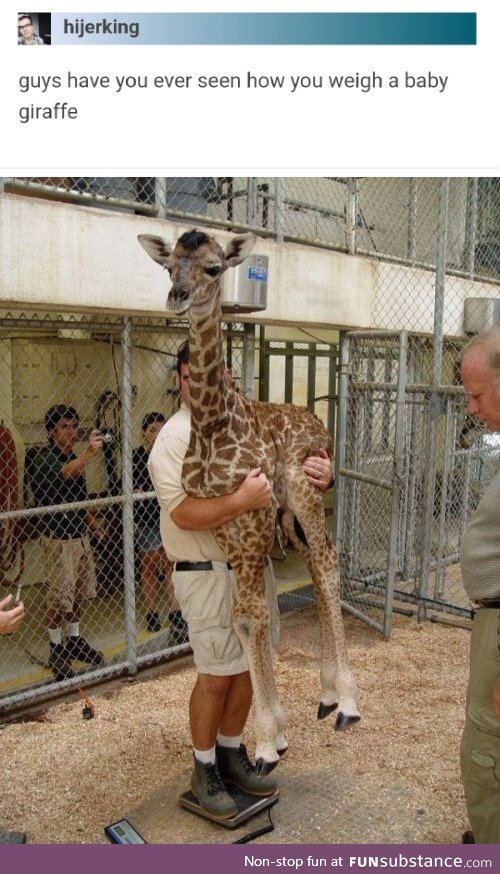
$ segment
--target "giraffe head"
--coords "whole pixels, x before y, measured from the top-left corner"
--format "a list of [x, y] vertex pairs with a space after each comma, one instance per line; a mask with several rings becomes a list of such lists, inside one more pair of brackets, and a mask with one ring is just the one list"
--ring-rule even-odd
[[168, 270], [172, 281], [167, 303], [169, 309], [180, 314], [185, 312], [192, 307], [203, 307], [212, 301], [219, 287], [219, 278], [225, 270], [241, 263], [251, 251], [255, 243], [255, 235], [249, 234], [235, 236], [230, 240], [225, 249], [212, 237], [202, 231], [194, 229], [183, 234], [178, 240], [174, 248], [162, 237], [146, 234], [139, 235], [138, 240], [149, 256], [158, 264]]

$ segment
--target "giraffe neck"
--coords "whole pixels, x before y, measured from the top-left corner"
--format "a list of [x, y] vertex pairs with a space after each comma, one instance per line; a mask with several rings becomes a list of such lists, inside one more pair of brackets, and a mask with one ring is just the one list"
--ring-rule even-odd
[[218, 282], [215, 297], [209, 307], [192, 307], [189, 313], [189, 373], [191, 404], [191, 427], [196, 430], [209, 433], [224, 424], [227, 419], [227, 397], [230, 390], [224, 378], [223, 342], [221, 321], [220, 282]]

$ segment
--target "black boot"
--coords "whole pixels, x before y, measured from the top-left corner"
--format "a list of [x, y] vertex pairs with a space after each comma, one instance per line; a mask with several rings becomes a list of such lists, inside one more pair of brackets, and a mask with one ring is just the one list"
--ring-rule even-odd
[[146, 622], [148, 631], [154, 633], [160, 631], [162, 627], [158, 612], [148, 612], [146, 615]]
[[50, 642], [49, 666], [54, 674], [55, 681], [60, 681], [74, 677], [75, 673], [72, 669], [68, 655], [66, 651], [66, 647], [63, 643], [57, 644]]

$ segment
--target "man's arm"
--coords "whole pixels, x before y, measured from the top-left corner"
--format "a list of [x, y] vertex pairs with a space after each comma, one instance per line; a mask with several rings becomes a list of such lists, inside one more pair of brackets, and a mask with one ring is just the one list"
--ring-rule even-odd
[[61, 470], [61, 475], [63, 479], [71, 479], [76, 478], [82, 473], [86, 466], [94, 456], [103, 447], [103, 439], [98, 430], [94, 429], [89, 436], [88, 446], [78, 457], [66, 463]]
[[266, 476], [262, 473], [260, 468], [256, 468], [249, 473], [239, 488], [233, 493], [221, 496], [204, 498], [198, 498], [187, 496], [175, 508], [170, 515], [173, 522], [180, 528], [184, 530], [196, 530], [200, 531], [213, 529], [232, 521], [244, 513], [269, 506], [272, 500], [272, 496], [270, 484]]
[[20, 626], [23, 620], [25, 613], [24, 604], [21, 602], [17, 604], [11, 609], [7, 609], [13, 600], [12, 595], [9, 595], [0, 601], [0, 634], [9, 634], [17, 630]]

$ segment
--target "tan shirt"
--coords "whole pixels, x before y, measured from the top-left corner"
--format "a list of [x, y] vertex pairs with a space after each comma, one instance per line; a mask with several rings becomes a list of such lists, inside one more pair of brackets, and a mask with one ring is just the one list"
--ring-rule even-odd
[[476, 510], [472, 516], [463, 538], [461, 553], [461, 566], [464, 589], [472, 600], [500, 599], [500, 465], [497, 465], [495, 474], [485, 491]]
[[181, 483], [182, 469], [185, 454], [188, 447], [190, 434], [190, 410], [183, 404], [179, 411], [172, 416], [163, 426], [159, 433], [149, 456], [148, 467], [151, 478], [161, 510], [160, 527], [163, 545], [171, 561], [226, 561], [226, 556], [218, 545], [211, 531], [188, 531], [178, 528], [172, 520], [170, 515], [186, 496]]

